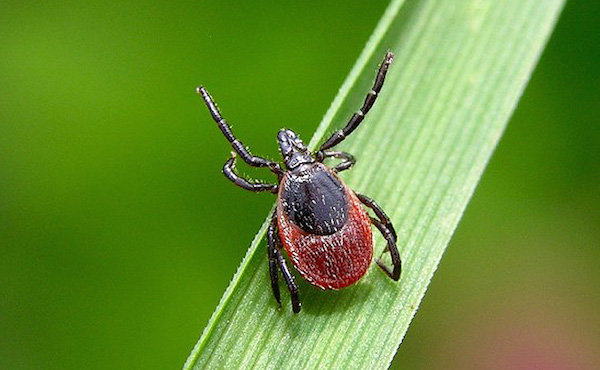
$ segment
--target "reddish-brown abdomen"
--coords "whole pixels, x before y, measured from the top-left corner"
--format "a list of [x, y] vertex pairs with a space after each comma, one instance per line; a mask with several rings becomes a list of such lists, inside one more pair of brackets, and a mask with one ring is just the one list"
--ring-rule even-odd
[[366, 273], [372, 260], [373, 242], [369, 216], [352, 190], [343, 185], [347, 203], [347, 217], [342, 227], [334, 233], [327, 235], [318, 235], [309, 233], [303, 230], [288, 217], [281, 202], [282, 197], [280, 193], [277, 210], [279, 234], [283, 245], [292, 263], [304, 279], [313, 285], [326, 289], [339, 289], [354, 284]]

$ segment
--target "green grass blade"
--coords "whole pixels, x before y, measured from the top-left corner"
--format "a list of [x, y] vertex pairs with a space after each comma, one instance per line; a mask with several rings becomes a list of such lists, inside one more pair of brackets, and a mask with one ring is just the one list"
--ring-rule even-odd
[[[357, 285], [337, 292], [317, 290], [299, 279], [303, 310], [298, 316], [291, 313], [289, 298], [282, 283], [284, 309], [278, 310], [269, 286], [264, 223], [184, 368], [379, 368], [388, 366], [414, 315], [448, 243], [538, 59], [563, 5], [563, 0], [465, 0], [445, 1], [423, 0], [398, 0], [391, 3], [311, 141], [313, 148], [332, 130], [340, 127], [360, 105], [374, 78], [377, 66], [387, 49], [397, 54], [381, 96], [363, 125], [340, 147], [354, 154], [358, 160], [356, 167], [342, 176], [353, 189], [377, 200], [391, 217], [397, 229], [404, 270], [400, 283], [392, 282], [374, 265]], [[383, 239], [377, 236], [375, 249], [378, 256], [384, 246]]]

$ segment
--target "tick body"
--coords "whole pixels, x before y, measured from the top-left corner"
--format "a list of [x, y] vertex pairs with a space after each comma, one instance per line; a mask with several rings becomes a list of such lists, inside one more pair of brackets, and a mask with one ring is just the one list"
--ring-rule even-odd
[[[340, 289], [356, 283], [367, 271], [371, 263], [373, 252], [373, 241], [371, 225], [375, 226], [386, 239], [392, 262], [391, 268], [376, 260], [379, 266], [392, 280], [399, 280], [401, 269], [401, 261], [396, 245], [396, 233], [390, 220], [381, 208], [371, 199], [352, 190], [338, 177], [337, 173], [351, 168], [356, 160], [348, 153], [328, 150], [341, 142], [357, 128], [373, 105], [381, 90], [389, 66], [394, 58], [388, 51], [380, 67], [371, 91], [367, 95], [360, 110], [354, 114], [344, 128], [333, 133], [316, 152], [310, 152], [299, 137], [292, 130], [282, 129], [278, 135], [278, 144], [283, 158], [284, 166], [264, 158], [255, 156], [236, 138], [206, 89], [199, 87], [198, 92], [203, 98], [213, 118], [235, 151], [223, 167], [223, 172], [228, 179], [241, 188], [255, 192], [270, 192], [278, 195], [277, 205], [267, 232], [269, 269], [271, 284], [275, 299], [281, 304], [279, 285], [280, 272], [290, 293], [293, 312], [298, 313], [301, 308], [297, 286], [281, 251], [285, 250], [293, 266], [308, 283], [323, 289]], [[277, 184], [271, 184], [250, 181], [238, 175], [235, 170], [236, 153], [250, 166], [267, 168], [277, 175]], [[327, 158], [341, 159], [341, 163], [331, 168], [322, 163]], [[363, 206], [370, 208], [375, 216], [370, 216]]]
[[370, 219], [356, 195], [339, 179], [335, 173], [321, 163], [303, 165], [297, 170], [286, 173], [281, 182], [277, 207], [277, 223], [280, 239], [293, 265], [303, 278], [313, 285], [326, 289], [339, 289], [353, 284], [365, 274], [371, 262], [373, 249]]

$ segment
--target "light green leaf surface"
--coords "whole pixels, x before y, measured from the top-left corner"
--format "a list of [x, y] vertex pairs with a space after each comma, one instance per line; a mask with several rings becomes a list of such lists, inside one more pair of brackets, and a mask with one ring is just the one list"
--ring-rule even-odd
[[[396, 54], [381, 96], [363, 124], [340, 148], [354, 154], [358, 161], [356, 167], [341, 176], [350, 187], [377, 200], [391, 217], [396, 227], [404, 268], [400, 283], [391, 281], [374, 264], [358, 284], [340, 291], [321, 291], [298, 279], [303, 307], [301, 314], [293, 315], [286, 288], [282, 282], [283, 309], [278, 309], [270, 289], [265, 242], [266, 221], [256, 236], [244, 260], [186, 363], [184, 368], [383, 368], [389, 365], [414, 315], [445, 249], [540, 55], [563, 5], [563, 0], [405, 0], [396, 0], [391, 3], [320, 125], [311, 142], [312, 149], [331, 132], [340, 127], [360, 105], [373, 80], [378, 64], [387, 49]], [[374, 254], [379, 255], [386, 243], [377, 235]]]

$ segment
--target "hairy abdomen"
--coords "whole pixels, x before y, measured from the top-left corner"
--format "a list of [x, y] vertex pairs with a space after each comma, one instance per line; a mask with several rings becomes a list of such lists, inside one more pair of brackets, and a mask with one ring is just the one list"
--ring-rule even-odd
[[[280, 200], [277, 206], [279, 235], [289, 257], [294, 266], [306, 281], [323, 289], [339, 289], [351, 285], [360, 279], [367, 271], [372, 259], [372, 253], [373, 243], [369, 217], [356, 196], [350, 189], [342, 184], [345, 201], [345, 215], [343, 223], [336, 225], [338, 230], [328, 235], [319, 235], [307, 232], [297, 225], [286, 212]], [[281, 185], [285, 185], [285, 178]]]

